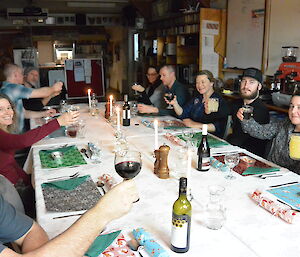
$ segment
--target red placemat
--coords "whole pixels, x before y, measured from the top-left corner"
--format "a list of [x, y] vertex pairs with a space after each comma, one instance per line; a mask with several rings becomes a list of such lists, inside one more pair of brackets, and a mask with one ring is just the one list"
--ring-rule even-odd
[[[265, 168], [269, 168], [273, 167], [273, 166], [266, 164], [266, 163], [256, 159], [255, 158], [244, 153], [239, 153], [240, 157], [243, 156], [247, 156], [250, 158], [255, 160], [255, 162], [253, 165], [249, 165], [249, 164], [242, 160], [240, 160], [239, 164], [235, 167], [232, 169], [236, 172], [241, 175], [249, 167]], [[214, 158], [223, 163], [225, 163], [224, 160], [224, 156], [226, 155], [222, 155], [218, 156], [214, 156]], [[249, 176], [247, 175], [242, 175], [245, 176]]]

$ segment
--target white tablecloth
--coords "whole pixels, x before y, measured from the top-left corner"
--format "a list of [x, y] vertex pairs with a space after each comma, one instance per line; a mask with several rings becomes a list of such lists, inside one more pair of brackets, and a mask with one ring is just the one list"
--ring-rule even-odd
[[[277, 178], [262, 179], [255, 177], [243, 177], [237, 174], [235, 180], [226, 180], [223, 173], [212, 167], [209, 172], [200, 172], [195, 169], [197, 157], [194, 151], [190, 184], [194, 199], [192, 203], [193, 209], [192, 216], [191, 239], [190, 250], [182, 256], [195, 256], [218, 257], [222, 256], [243, 257], [261, 256], [266, 257], [300, 257], [300, 223], [289, 224], [271, 214], [257, 205], [248, 195], [258, 188], [265, 188], [269, 185], [279, 184], [283, 181], [299, 180], [298, 176], [293, 173]], [[114, 131], [109, 123], [103, 118], [102, 112], [100, 117], [91, 117], [81, 105], [81, 117], [86, 123], [85, 137], [80, 139], [72, 139], [64, 137], [53, 139], [43, 139], [32, 147], [36, 189], [36, 197], [37, 219], [39, 223], [46, 231], [51, 239], [69, 227], [79, 216], [70, 217], [61, 219], [52, 219], [67, 213], [50, 213], [46, 211], [41, 186], [47, 179], [65, 174], [69, 175], [79, 171], [81, 175], [90, 174], [95, 181], [103, 173], [112, 174], [119, 182], [121, 179], [114, 170]], [[105, 230], [123, 229], [126, 235], [134, 228], [143, 227], [155, 237], [172, 256], [179, 255], [169, 250], [170, 241], [172, 206], [178, 195], [178, 179], [172, 178], [163, 180], [156, 177], [153, 173], [153, 164], [154, 160], [152, 156], [154, 137], [153, 129], [145, 127], [140, 120], [145, 118], [136, 117], [132, 119], [130, 127], [122, 128], [127, 137], [130, 147], [142, 151], [142, 169], [140, 173], [135, 179], [139, 189], [140, 201], [134, 204], [130, 213], [123, 217], [110, 223]], [[78, 167], [49, 170], [41, 168], [38, 151], [49, 147], [75, 143], [80, 146], [84, 145], [88, 142], [95, 142], [100, 144], [102, 151], [102, 163], [94, 164], [87, 158], [88, 164]], [[227, 218], [224, 226], [219, 230], [210, 230], [203, 225], [203, 211], [209, 199], [208, 186], [215, 184], [221, 185], [226, 188], [223, 197], [223, 202], [227, 209], [226, 214]], [[160, 134], [159, 139], [159, 144], [167, 143], [171, 148], [169, 159], [169, 166], [172, 173], [186, 170], [178, 156], [179, 148], [171, 143]]]

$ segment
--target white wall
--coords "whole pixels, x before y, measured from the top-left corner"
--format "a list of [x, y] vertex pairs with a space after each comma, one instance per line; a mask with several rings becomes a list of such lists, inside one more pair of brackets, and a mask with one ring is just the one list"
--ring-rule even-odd
[[[267, 0], [267, 21], [265, 21], [269, 23], [269, 28], [266, 32], [265, 39], [266, 37], [265, 50], [264, 63], [265, 75], [274, 75], [279, 66], [282, 62], [281, 55], [281, 46], [297, 46], [300, 48], [300, 0]], [[299, 52], [298, 57], [298, 62], [300, 59]]]
[[261, 68], [262, 62], [264, 27], [264, 19], [263, 15], [257, 18], [252, 17], [252, 10], [264, 9], [265, 5], [265, 0], [228, 0], [228, 17], [226, 58], [227, 56], [228, 67], [246, 68], [251, 67]]

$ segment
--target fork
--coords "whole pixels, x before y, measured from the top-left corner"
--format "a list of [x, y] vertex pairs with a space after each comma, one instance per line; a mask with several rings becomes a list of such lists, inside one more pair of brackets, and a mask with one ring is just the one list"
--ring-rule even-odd
[[60, 179], [67, 179], [71, 178], [69, 179], [75, 178], [79, 176], [79, 172], [77, 172], [73, 174], [68, 176], [61, 176], [47, 179], [47, 181], [50, 181]]

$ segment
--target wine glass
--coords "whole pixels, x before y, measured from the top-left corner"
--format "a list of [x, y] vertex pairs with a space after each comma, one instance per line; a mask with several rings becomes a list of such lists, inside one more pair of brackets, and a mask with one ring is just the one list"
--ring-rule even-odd
[[[140, 95], [138, 91], [136, 90], [134, 90], [133, 98], [137, 101], [139, 99]], [[133, 85], [138, 85], [138, 83], [134, 82]]]
[[[174, 98], [174, 94], [171, 92], [166, 92], [164, 96], [165, 96], [165, 97], [169, 102], [173, 100]], [[174, 107], [170, 104], [169, 103], [166, 109], [172, 110], [173, 108]]]
[[237, 153], [232, 154], [232, 153], [230, 154], [226, 154], [224, 158], [225, 163], [229, 168], [229, 172], [225, 177], [225, 179], [234, 179], [237, 177], [233, 176], [233, 168], [238, 165], [240, 158], [239, 154]]
[[131, 179], [133, 178], [140, 172], [142, 163], [141, 162], [141, 153], [137, 151], [127, 150], [129, 151], [119, 151], [115, 153], [115, 157], [114, 162], [116, 172], [125, 180]]

